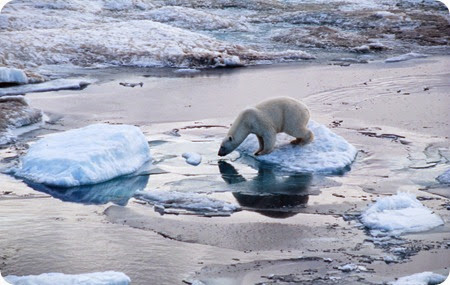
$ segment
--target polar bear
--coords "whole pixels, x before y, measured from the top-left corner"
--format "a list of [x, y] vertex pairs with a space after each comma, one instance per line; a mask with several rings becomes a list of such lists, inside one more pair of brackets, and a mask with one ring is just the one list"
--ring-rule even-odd
[[307, 128], [307, 124], [310, 118], [310, 113], [307, 107], [302, 103], [294, 99], [286, 97], [280, 97], [267, 100], [260, 103], [254, 107], [248, 108], [242, 111], [235, 120], [227, 135], [222, 142], [218, 154], [220, 156], [224, 156], [230, 153], [240, 145], [250, 133], [256, 134], [259, 142], [259, 148], [254, 155], [261, 155], [270, 153], [273, 149], [275, 145], [277, 133], [283, 132], [294, 137], [292, 144], [305, 144], [311, 142], [314, 137], [313, 133]]

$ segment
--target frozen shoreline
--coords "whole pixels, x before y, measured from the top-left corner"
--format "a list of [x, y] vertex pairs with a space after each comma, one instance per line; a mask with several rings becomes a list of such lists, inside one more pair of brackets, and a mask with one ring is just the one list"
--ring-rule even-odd
[[[429, 183], [439, 183], [434, 179], [447, 169], [443, 162], [449, 142], [445, 137], [449, 130], [445, 112], [448, 99], [448, 57], [429, 58], [389, 64], [352, 65], [348, 67], [315, 65], [303, 66], [299, 64], [204, 72], [194, 77], [143, 77], [145, 71], [103, 74], [103, 80], [83, 90], [27, 94], [30, 105], [49, 113], [63, 115], [64, 120], [51, 126], [58, 130], [67, 130], [97, 122], [138, 124], [156, 151], [153, 158], [166, 168], [145, 182], [147, 192], [156, 188], [191, 191], [216, 189], [219, 180], [226, 189], [244, 187], [249, 191], [240, 195], [218, 192], [209, 194], [212, 198], [234, 203], [243, 203], [243, 210], [225, 218], [205, 218], [186, 215], [161, 215], [148, 205], [142, 205], [134, 200], [125, 207], [112, 207], [108, 204], [83, 205], [51, 199], [44, 193], [33, 191], [21, 182], [0, 174], [0, 182], [14, 193], [0, 195], [0, 215], [9, 215], [0, 224], [17, 234], [19, 242], [12, 236], [0, 237], [0, 249], [11, 247], [11, 251], [7, 251], [3, 275], [26, 275], [72, 268], [74, 272], [92, 272], [102, 270], [114, 270], [126, 273], [137, 284], [160, 278], [162, 284], [175, 284], [189, 275], [198, 280], [253, 278], [257, 282], [287, 278], [328, 278], [327, 282], [356, 282], [351, 276], [365, 277], [367, 282], [392, 281], [397, 278], [425, 271], [445, 275], [446, 258], [449, 250], [443, 237], [448, 233], [448, 210], [444, 207], [448, 200], [418, 189]], [[305, 101], [311, 110], [313, 119], [326, 125], [361, 151], [350, 172], [342, 176], [327, 177], [324, 183], [309, 177], [286, 177], [276, 180], [270, 171], [259, 171], [232, 160], [227, 160], [242, 177], [229, 170], [218, 174], [215, 139], [225, 133], [238, 110], [280, 93]], [[382, 248], [366, 240], [368, 236], [351, 221], [344, 221], [343, 217], [362, 211], [385, 193], [396, 193], [400, 188], [425, 199], [420, 202], [443, 218], [445, 225], [436, 230], [404, 237], [403, 244]], [[276, 210], [291, 210], [287, 206], [266, 210], [267, 203], [283, 203], [285, 197], [294, 202], [295, 212], [272, 217]], [[187, 164], [181, 156], [186, 151], [202, 154], [202, 163], [196, 167]], [[363, 266], [369, 271], [346, 273], [333, 269], [348, 264]], [[297, 192], [300, 181], [318, 192], [312, 194], [308, 191], [302, 196], [288, 195]], [[24, 142], [34, 141], [35, 137], [54, 130], [41, 130], [21, 137]], [[257, 192], [261, 184], [281, 192], [273, 196]], [[125, 88], [118, 84], [122, 82], [144, 82], [143, 88]], [[49, 241], [55, 254], [45, 260], [37, 253], [48, 250]], [[299, 268], [303, 270], [318, 268], [310, 275], [295, 275]], [[384, 261], [393, 254], [403, 262], [388, 264]], [[68, 251], [78, 253], [73, 258], [65, 256]], [[413, 253], [403, 259], [402, 251]], [[105, 260], [103, 250], [110, 249]], [[81, 194], [73, 192], [76, 199]]]
[[[43, 0], [38, 3], [30, 1], [8, 2], [0, 15], [0, 64], [9, 67], [19, 67], [39, 73], [41, 66], [69, 64], [78, 67], [93, 67], [118, 66], [200, 68], [243, 66], [315, 59], [321, 63], [350, 57], [350, 61], [363, 63], [375, 59], [382, 59], [410, 52], [440, 54], [449, 54], [449, 16], [444, 5], [436, 1], [397, 0], [369, 1], [321, 1], [316, 4], [310, 0], [280, 1], [261, 0], [247, 2], [214, 0], [209, 3], [178, 1], [122, 1], [117, 3], [106, 0], [94, 0], [87, 4], [78, 0], [67, 3]], [[27, 42], [27, 49], [17, 48]]]

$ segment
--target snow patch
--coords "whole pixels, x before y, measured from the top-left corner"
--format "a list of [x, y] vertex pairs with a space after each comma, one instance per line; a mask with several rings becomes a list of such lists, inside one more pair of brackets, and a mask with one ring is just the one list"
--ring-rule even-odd
[[134, 198], [145, 201], [158, 207], [164, 209], [168, 208], [177, 209], [182, 209], [198, 213], [209, 214], [215, 214], [228, 215], [236, 211], [240, 210], [240, 206], [227, 202], [211, 198], [203, 194], [172, 191], [155, 190], [153, 191], [137, 191]]
[[200, 154], [192, 152], [187, 152], [182, 154], [182, 157], [185, 158], [186, 162], [189, 164], [196, 166], [200, 164], [202, 160], [202, 156]]
[[440, 183], [445, 184], [450, 184], [450, 169], [449, 169], [443, 173], [436, 178]]
[[54, 284], [63, 285], [75, 285], [79, 284], [88, 285], [127, 285], [131, 283], [131, 279], [126, 275], [124, 273], [111, 271], [107, 271], [105, 272], [100, 272], [83, 274], [73, 275], [58, 273], [46, 273], [39, 275], [20, 276], [10, 275], [5, 277], [6, 281], [11, 283], [14, 285], [56, 285]]
[[79, 90], [83, 89], [90, 84], [94, 82], [94, 80], [84, 79], [57, 79], [51, 81], [35, 84], [30, 84], [12, 87], [0, 88], [0, 96], [11, 95], [21, 95], [34, 92], [45, 92], [63, 90]]
[[289, 144], [293, 137], [283, 133], [277, 135], [277, 142], [275, 148], [270, 154], [258, 156], [252, 154], [257, 150], [259, 145], [256, 136], [252, 134], [244, 141], [238, 149], [238, 151], [251, 156], [261, 162], [272, 164], [282, 170], [290, 172], [309, 172], [332, 173], [338, 173], [344, 171], [355, 159], [357, 152], [356, 148], [350, 144], [342, 137], [334, 133], [325, 126], [310, 120], [308, 127], [315, 135], [314, 140], [310, 143], [303, 146]]
[[443, 220], [429, 209], [427, 208], [412, 194], [400, 192], [396, 195], [379, 199], [364, 212], [361, 216], [361, 220], [365, 227], [368, 228], [373, 236], [381, 235], [386, 233], [390, 235], [399, 235], [404, 233], [408, 233], [426, 231], [444, 224]]
[[24, 84], [28, 83], [28, 79], [25, 73], [21, 70], [13, 68], [1, 67], [0, 68], [0, 83], [17, 84]]
[[399, 62], [403, 61], [412, 60], [410, 59], [424, 58], [428, 57], [427, 55], [418, 53], [410, 52], [412, 53], [409, 53], [401, 55], [394, 57], [389, 58], [384, 61], [387, 63]]
[[421, 272], [423, 273], [419, 273], [399, 278], [397, 281], [389, 283], [391, 285], [421, 285], [436, 284], [440, 284], [445, 281], [446, 277], [442, 275], [431, 272]]
[[86, 127], [49, 135], [41, 139], [31, 146], [25, 156], [21, 158], [21, 165], [12, 172], [17, 176], [25, 178], [34, 182], [52, 186], [68, 187], [97, 184], [124, 175], [130, 174], [136, 171], [145, 163], [151, 159], [149, 147], [146, 138], [138, 127], [127, 125], [94, 124]]

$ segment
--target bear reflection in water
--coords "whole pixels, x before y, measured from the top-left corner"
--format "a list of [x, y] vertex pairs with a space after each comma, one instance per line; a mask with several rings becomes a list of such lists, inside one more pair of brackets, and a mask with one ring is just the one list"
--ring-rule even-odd
[[245, 179], [232, 165], [224, 161], [219, 161], [219, 169], [222, 177], [225, 182], [233, 186], [233, 195], [241, 206], [250, 210], [255, 211], [263, 215], [275, 218], [285, 218], [293, 216], [299, 213], [299, 209], [304, 208], [309, 200], [309, 190], [312, 178], [312, 174], [296, 174], [288, 176], [278, 176], [268, 167], [259, 167], [257, 176], [250, 180]]
[[43, 185], [29, 181], [25, 181], [26, 184], [35, 190], [46, 193], [56, 198], [66, 202], [73, 202], [85, 204], [92, 204], [99, 205], [111, 202], [118, 205], [123, 206], [127, 204], [129, 199], [133, 197], [134, 193], [139, 190], [143, 190], [146, 186], [149, 179], [149, 175], [141, 175], [137, 176], [125, 176], [97, 184], [66, 188]]

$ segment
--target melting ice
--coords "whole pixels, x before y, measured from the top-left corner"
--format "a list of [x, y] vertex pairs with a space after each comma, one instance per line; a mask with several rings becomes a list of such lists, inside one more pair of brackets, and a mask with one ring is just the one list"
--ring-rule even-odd
[[309, 121], [308, 127], [315, 135], [314, 141], [303, 146], [292, 145], [290, 142], [293, 138], [283, 133], [277, 135], [277, 142], [275, 148], [270, 154], [258, 156], [252, 155], [258, 148], [258, 141], [255, 135], [250, 135], [241, 145], [237, 150], [243, 153], [252, 156], [260, 162], [272, 164], [277, 168], [281, 170], [293, 172], [309, 172], [332, 173], [340, 173], [346, 170], [355, 159], [357, 152], [356, 148], [350, 144], [342, 137], [334, 133], [326, 127], [313, 121]]
[[361, 220], [365, 227], [369, 229], [374, 236], [385, 233], [392, 235], [398, 235], [408, 233], [426, 231], [444, 224], [443, 220], [420, 202], [414, 195], [406, 193], [399, 193], [395, 195], [378, 199], [376, 203], [370, 206], [361, 216]]
[[73, 275], [58, 273], [46, 273], [39, 275], [20, 276], [10, 275], [5, 277], [5, 280], [10, 283], [16, 285], [33, 285], [37, 284], [42, 285], [75, 285], [79, 284], [88, 285], [127, 285], [131, 283], [131, 281], [129, 277], [123, 273], [111, 271], [101, 272], [83, 274]]
[[150, 191], [138, 191], [135, 196], [135, 198], [151, 203], [157, 207], [162, 208], [164, 212], [167, 209], [173, 209], [178, 210], [182, 209], [198, 213], [207, 214], [214, 214], [227, 215], [240, 210], [239, 206], [228, 202], [215, 199], [209, 197], [205, 194], [192, 193], [173, 191], [154, 190]]
[[124, 125], [95, 124], [86, 127], [49, 135], [41, 139], [32, 145], [25, 156], [20, 159], [21, 165], [13, 171], [15, 175], [35, 182], [52, 186], [67, 187], [96, 184], [124, 175], [130, 174], [136, 171], [151, 159], [149, 147], [146, 139], [140, 129], [134, 126]]
[[389, 283], [389, 284], [394, 285], [421, 285], [436, 284], [440, 284], [445, 281], [446, 277], [442, 275], [431, 272], [421, 272], [423, 273], [419, 273], [399, 278], [397, 281]]
[[4, 96], [0, 98], [0, 145], [14, 142], [16, 139], [16, 130], [23, 127], [42, 123], [43, 119], [43, 114], [40, 110], [30, 107], [25, 97], [21, 96]]

